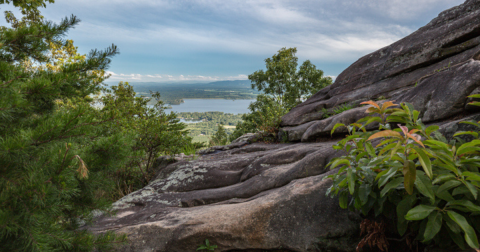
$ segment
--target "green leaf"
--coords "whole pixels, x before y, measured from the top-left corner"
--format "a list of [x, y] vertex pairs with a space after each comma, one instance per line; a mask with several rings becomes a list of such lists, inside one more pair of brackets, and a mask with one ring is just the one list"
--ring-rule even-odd
[[479, 245], [476, 234], [474, 230], [463, 216], [459, 214], [454, 211], [448, 210], [447, 213], [450, 218], [457, 223], [464, 232], [465, 234], [464, 238], [468, 245], [473, 248], [478, 249]]
[[479, 128], [480, 128], [480, 124], [478, 122], [472, 121], [463, 121], [459, 123], [466, 124], [467, 124], [475, 126]]
[[390, 170], [384, 170], [377, 174], [376, 179], [375, 177], [375, 181], [379, 180], [379, 178], [380, 178], [392, 169], [388, 169]]
[[410, 220], [421, 220], [425, 218], [432, 212], [436, 209], [438, 209], [434, 206], [423, 205], [419, 205], [409, 211], [408, 212], [405, 217], [405, 219]]
[[350, 167], [351, 165], [350, 161], [346, 159], [342, 159], [344, 158], [340, 159], [337, 159], [331, 164], [330, 169], [333, 169], [340, 165], [346, 165]]
[[362, 183], [364, 184], [360, 185], [358, 195], [360, 199], [361, 203], [362, 206], [366, 204], [368, 202], [369, 196], [372, 190], [371, 185], [366, 183]]
[[432, 125], [428, 127], [425, 130], [425, 134], [428, 136], [430, 136], [432, 132], [433, 132], [439, 129], [439, 126], [437, 125]]
[[457, 151], [457, 155], [459, 156], [467, 154], [469, 154], [473, 153], [478, 152], [480, 151], [480, 147], [470, 146], [472, 147], [466, 147], [462, 149]]
[[433, 178], [433, 174], [431, 162], [428, 156], [422, 149], [414, 147], [414, 151], [418, 154], [417, 158], [418, 156], [419, 161], [428, 177], [431, 179]]
[[399, 203], [396, 208], [398, 224], [397, 222], [397, 228], [400, 235], [403, 236], [405, 233], [408, 227], [408, 223], [406, 219], [405, 220], [405, 216], [410, 209], [411, 209], [413, 205], [417, 200], [417, 199], [416, 195], [412, 194], [407, 196], [401, 201]]
[[420, 112], [416, 110], [414, 110], [413, 113], [413, 118], [415, 122], [417, 121], [419, 116]]
[[463, 182], [472, 194], [474, 196], [475, 200], [477, 199], [478, 191], [476, 187], [470, 183], [466, 181], [463, 181]]
[[424, 144], [429, 146], [432, 147], [437, 147], [442, 149], [446, 151], [448, 151], [450, 150], [450, 146], [447, 144], [440, 141], [434, 140], [427, 140], [423, 142]]
[[432, 184], [436, 184], [444, 182], [456, 178], [456, 176], [452, 174], [442, 174], [438, 176], [433, 180]]
[[379, 117], [372, 117], [371, 118], [370, 117], [366, 123], [365, 122], [365, 126], [366, 126], [372, 123], [373, 122], [383, 123], [382, 119]]
[[[377, 175], [378, 181], [378, 186], [379, 188], [386, 184], [390, 179], [391, 178], [396, 174], [397, 170], [397, 168], [393, 167], [388, 170], [385, 170], [380, 173]], [[384, 173], [384, 175], [379, 176], [381, 175], [379, 174]], [[379, 177], [380, 176], [380, 179]]]
[[414, 184], [416, 180], [416, 170], [417, 172], [415, 165], [412, 161], [408, 161], [408, 163], [404, 163], [407, 165], [403, 168], [404, 180], [404, 187], [408, 194], [412, 194], [413, 192]]
[[344, 128], [345, 124], [341, 123], [337, 123], [337, 125], [336, 123], [331, 131], [331, 135], [333, 135], [333, 134], [338, 127], [342, 127], [343, 126]]
[[398, 145], [396, 144], [398, 143], [395, 142], [391, 143], [387, 145], [380, 149], [379, 154], [379, 155], [383, 155], [386, 151], [387, 152], [392, 149], [396, 146]]
[[352, 169], [350, 168], [348, 169], [347, 170], [347, 174], [348, 186], [350, 194], [353, 195], [355, 190], [355, 182], [356, 174], [352, 172]]
[[397, 187], [402, 183], [404, 179], [401, 177], [399, 177], [395, 179], [386, 184], [384, 188], [381, 191], [381, 197], [384, 197], [386, 193], [387, 193], [392, 189], [396, 188]]
[[365, 144], [366, 150], [371, 157], [376, 157], [375, 150], [371, 143], [372, 142], [366, 142]]
[[472, 95], [467, 96], [470, 98], [480, 98], [480, 94], [474, 94]]
[[444, 190], [440, 192], [438, 192], [438, 186], [435, 187], [437, 187], [435, 191], [435, 194], [437, 197], [446, 201], [453, 201], [455, 200], [450, 193], [446, 190]]
[[456, 200], [447, 203], [447, 206], [452, 205], [459, 205], [464, 207], [473, 212], [480, 212], [480, 206], [476, 205], [475, 204], [468, 200]]
[[431, 204], [434, 204], [435, 200], [435, 195], [433, 189], [431, 180], [426, 176], [423, 174], [419, 172], [417, 172], [417, 176], [416, 178], [415, 185], [418, 191], [422, 194], [430, 199]]
[[348, 193], [344, 191], [343, 190], [340, 194], [339, 199], [339, 204], [341, 208], [346, 209], [348, 206]]
[[460, 186], [456, 188], [452, 191], [452, 196], [461, 195], [470, 194], [470, 190], [464, 185], [463, 185], [461, 186]]
[[457, 132], [452, 136], [455, 137], [462, 135], [470, 135], [476, 138], [478, 138], [478, 133], [473, 131], [461, 131]]
[[463, 183], [457, 180], [450, 180], [446, 182], [438, 188], [437, 193], [441, 193], [443, 191], [447, 191], [453, 188], [457, 187]]
[[462, 173], [463, 176], [467, 176], [466, 180], [469, 180], [480, 181], [480, 173], [467, 171]]
[[444, 218], [444, 220], [448, 220], [457, 226], [459, 230], [458, 232], [453, 232], [450, 225], [448, 225], [449, 221], [446, 221], [448, 227], [447, 230], [449, 234], [449, 235], [452, 239], [458, 246], [461, 250], [465, 250], [465, 243], [464, 239], [460, 234], [460, 229], [457, 224], [447, 217], [448, 218]]
[[463, 155], [461, 154], [466, 153], [472, 150], [469, 149], [465, 150], [466, 148], [473, 147], [480, 145], [480, 140], [473, 140], [473, 141], [462, 144], [460, 147], [458, 147], [456, 154], [459, 155]]
[[426, 228], [424, 235], [424, 241], [422, 242], [426, 242], [432, 239], [440, 230], [442, 226], [442, 216], [441, 212], [435, 211], [437, 212], [433, 212], [428, 216], [428, 220]]

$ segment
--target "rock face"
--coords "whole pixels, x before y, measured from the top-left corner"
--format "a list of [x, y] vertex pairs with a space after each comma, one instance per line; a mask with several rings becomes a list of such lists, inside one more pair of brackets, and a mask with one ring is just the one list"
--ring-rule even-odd
[[[443, 12], [428, 24], [409, 36], [391, 45], [361, 58], [339, 75], [334, 84], [322, 90], [284, 116], [280, 133], [294, 143], [282, 144], [253, 143], [248, 135], [229, 146], [211, 148], [202, 152], [202, 156], [190, 161], [182, 160], [172, 164], [162, 163], [155, 179], [147, 186], [117, 201], [113, 207], [119, 211], [115, 216], [102, 216], [91, 225], [83, 228], [99, 233], [111, 230], [129, 235], [130, 243], [118, 250], [123, 251], [193, 251], [206, 239], [218, 246], [218, 251], [354, 251], [359, 238], [359, 215], [339, 208], [338, 200], [324, 196], [331, 182], [323, 179], [330, 172], [325, 167], [330, 160], [341, 154], [331, 149], [336, 140], [330, 138], [330, 131], [336, 123], [352, 123], [364, 116], [365, 107], [358, 107], [359, 103], [366, 100], [394, 100], [398, 102], [411, 102], [420, 111], [423, 122], [443, 125], [441, 130], [448, 136], [465, 125], [459, 125], [457, 121], [476, 110], [467, 104], [467, 95], [480, 92], [480, 0], [467, 0], [464, 4]], [[328, 118], [323, 118], [322, 108], [330, 110], [341, 104], [351, 104], [354, 108]], [[480, 118], [478, 114], [471, 117], [476, 120]]]
[[391, 45], [363, 57], [353, 64], [339, 75], [334, 84], [322, 90], [292, 110], [282, 118], [283, 133], [288, 135], [289, 141], [309, 141], [328, 134], [336, 122], [352, 122], [363, 115], [362, 110], [356, 111], [346, 111], [340, 114], [325, 119], [321, 109], [331, 109], [344, 103], [356, 106], [363, 101], [385, 99], [412, 103], [421, 113], [422, 119], [425, 123], [443, 120], [463, 112], [466, 108], [467, 96], [473, 92], [480, 84], [480, 0], [468, 0], [463, 4], [443, 12], [428, 24], [412, 34]]
[[359, 216], [339, 208], [337, 200], [324, 195], [330, 185], [330, 181], [321, 179], [330, 172], [325, 169], [325, 164], [338, 154], [331, 148], [334, 141], [324, 143], [274, 144], [256, 143], [243, 147], [201, 157], [194, 161], [174, 163], [161, 170], [156, 179], [144, 188], [125, 197], [113, 204], [119, 211], [115, 217], [103, 217], [88, 229], [98, 232], [110, 230], [129, 234], [130, 245], [121, 248], [121, 251], [193, 251], [206, 239], [218, 246], [220, 251], [239, 249], [278, 249], [278, 251], [305, 251], [326, 248], [342, 251], [354, 251], [358, 236]]

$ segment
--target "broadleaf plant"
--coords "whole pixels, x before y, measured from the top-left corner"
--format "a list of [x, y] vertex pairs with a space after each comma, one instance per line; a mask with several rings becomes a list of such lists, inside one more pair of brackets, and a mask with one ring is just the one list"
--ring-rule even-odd
[[[336, 124], [331, 133], [342, 127], [347, 127], [348, 135], [334, 146], [334, 149], [343, 151], [345, 155], [334, 159], [327, 165], [332, 169], [337, 168], [338, 172], [326, 177], [333, 180], [332, 186], [328, 189], [327, 194], [333, 197], [338, 195], [341, 207], [361, 212], [365, 216], [374, 216], [392, 217], [387, 213], [393, 209], [397, 212], [395, 216], [399, 236], [415, 234], [418, 242], [446, 247], [458, 247], [464, 250], [465, 244], [477, 250], [479, 245], [477, 236], [480, 230], [480, 201], [478, 197], [478, 191], [480, 187], [480, 141], [478, 132], [458, 132], [454, 135], [455, 139], [448, 141], [439, 131], [439, 126], [427, 126], [422, 123], [419, 112], [410, 103], [395, 104], [389, 101], [379, 104], [373, 101], [360, 103], [368, 106], [365, 112], [370, 115], [350, 125]], [[457, 137], [465, 135], [473, 137], [472, 141], [466, 141]], [[372, 130], [372, 123], [378, 124], [378, 130], [366, 131], [367, 127]], [[475, 126], [480, 128], [480, 122], [463, 122]]]

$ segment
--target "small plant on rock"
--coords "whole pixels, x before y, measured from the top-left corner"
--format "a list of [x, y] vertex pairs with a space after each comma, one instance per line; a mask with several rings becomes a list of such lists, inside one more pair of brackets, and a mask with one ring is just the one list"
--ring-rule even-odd
[[[425, 126], [419, 117], [420, 112], [415, 110], [411, 104], [404, 103], [399, 106], [390, 102], [384, 102], [381, 106], [372, 101], [361, 103], [372, 105], [365, 111], [371, 115], [351, 125], [336, 124], [331, 133], [341, 127], [347, 127], [348, 136], [333, 147], [343, 151], [346, 155], [332, 160], [328, 165], [331, 169], [338, 168], [338, 172], [327, 177], [333, 180], [333, 184], [326, 193], [332, 196], [338, 196], [341, 207], [362, 212], [366, 216], [390, 218], [388, 213], [395, 212], [398, 235], [414, 237], [415, 242], [421, 242], [427, 245], [435, 244], [441, 247], [479, 248], [477, 235], [480, 231], [480, 201], [477, 196], [480, 185], [480, 140], [476, 139], [468, 142], [454, 140], [448, 141], [438, 132], [439, 126]], [[378, 131], [367, 132], [365, 126], [375, 122], [379, 124]], [[477, 132], [458, 132], [455, 136], [468, 134], [478, 137]], [[374, 243], [364, 239], [361, 245]], [[378, 243], [379, 249], [384, 249], [384, 242]], [[395, 130], [392, 126], [398, 126]]]
[[205, 244], [199, 245], [196, 251], [202, 250], [213, 251], [219, 246], [215, 245], [210, 245], [210, 243], [208, 239], [206, 239], [205, 242]]

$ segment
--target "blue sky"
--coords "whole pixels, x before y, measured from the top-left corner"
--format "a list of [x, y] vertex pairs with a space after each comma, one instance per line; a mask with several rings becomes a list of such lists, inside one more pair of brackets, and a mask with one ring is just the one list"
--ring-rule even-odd
[[[264, 59], [270, 57], [283, 47], [298, 47], [299, 64], [308, 58], [327, 75], [336, 76], [353, 62], [362, 56], [388, 45], [409, 34], [427, 23], [442, 11], [465, 2], [461, 0], [252, 0], [79, 0], [56, 0], [56, 4], [49, 4], [42, 12], [47, 19], [57, 21], [66, 16], [74, 14], [83, 21], [69, 33], [67, 37], [74, 40], [81, 53], [85, 53], [94, 48], [102, 49], [113, 43], [119, 47], [121, 54], [114, 58], [109, 70], [112, 75], [110, 81], [130, 81], [134, 82], [149, 81], [207, 81], [245, 79], [256, 70], [264, 68]], [[5, 20], [1, 19], [0, 25], [5, 25]], [[1, 10], [9, 9], [2, 5]]]

